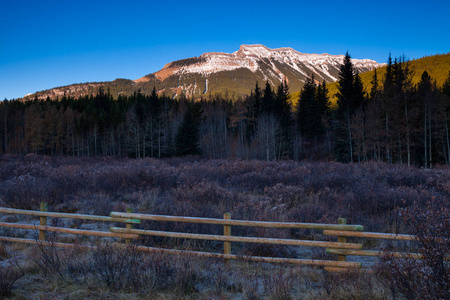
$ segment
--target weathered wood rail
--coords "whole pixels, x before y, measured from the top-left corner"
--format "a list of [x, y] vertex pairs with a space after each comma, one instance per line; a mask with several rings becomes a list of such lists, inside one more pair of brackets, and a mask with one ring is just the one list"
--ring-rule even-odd
[[363, 225], [351, 225], [329, 224], [307, 223], [281, 222], [254, 221], [242, 220], [235, 220], [224, 218], [225, 219], [204, 218], [177, 216], [156, 215], [132, 213], [111, 212], [110, 216], [117, 218], [130, 218], [142, 220], [159, 221], [184, 222], [202, 224], [231, 225], [229, 226], [246, 226], [255, 227], [295, 229], [311, 229], [326, 230], [324, 229], [336, 230], [355, 231], [364, 229]]
[[[214, 241], [224, 242], [224, 253], [217, 253], [168, 249], [143, 246], [136, 246], [137, 250], [148, 252], [157, 252], [188, 255], [236, 260], [242, 260], [275, 263], [287, 263], [317, 266], [321, 266], [330, 271], [340, 271], [349, 268], [360, 268], [362, 263], [347, 261], [347, 256], [378, 256], [383, 252], [372, 250], [363, 250], [363, 244], [347, 242], [347, 238], [353, 237], [358, 238], [387, 239], [398, 240], [415, 241], [416, 237], [411, 235], [365, 232], [363, 225], [352, 225], [346, 224], [346, 219], [340, 218], [336, 224], [297, 223], [293, 222], [275, 222], [240, 220], [231, 220], [231, 213], [224, 214], [224, 219], [204, 218], [142, 214], [133, 212], [129, 209], [125, 212], [111, 212], [110, 216], [101, 216], [67, 213], [47, 212], [47, 203], [42, 203], [39, 211], [25, 210], [0, 207], [0, 213], [7, 214], [26, 215], [39, 217], [39, 225], [0, 222], [0, 227], [33, 230], [39, 230], [39, 240], [0, 236], [0, 241], [33, 244], [51, 244], [58, 247], [81, 247], [94, 248], [96, 246], [54, 242], [50, 243], [46, 240], [46, 232], [56, 232], [68, 234], [120, 239], [112, 244], [118, 247], [124, 247], [133, 240], [137, 240], [141, 235]], [[232, 243], [255, 243], [326, 248], [326, 253], [337, 254], [337, 260], [325, 260], [271, 257], [245, 256], [232, 254]], [[323, 230], [323, 234], [327, 236], [337, 236], [337, 242], [308, 240], [253, 237], [231, 236], [232, 226], [243, 226], [273, 228]], [[200, 224], [222, 225], [224, 229], [224, 235], [203, 234], [137, 229], [133, 229], [133, 224], [139, 224], [143, 221], [172, 222], [184, 222]], [[124, 223], [125, 227], [111, 226], [109, 231], [86, 230], [49, 226], [46, 220], [50, 218], [64, 218], [104, 222]], [[394, 256], [420, 259], [422, 254], [397, 252]]]

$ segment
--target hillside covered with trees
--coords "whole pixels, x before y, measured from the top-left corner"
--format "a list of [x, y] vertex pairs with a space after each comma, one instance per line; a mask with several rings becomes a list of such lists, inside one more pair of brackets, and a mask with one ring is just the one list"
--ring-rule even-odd
[[[450, 53], [444, 54], [434, 55], [408, 61], [408, 66], [411, 78], [410, 79], [413, 85], [418, 84], [424, 71], [427, 71], [431, 78], [436, 81], [436, 85], [440, 87], [442, 86], [447, 78], [450, 67]], [[367, 93], [372, 89], [372, 79], [376, 70], [365, 72], [360, 74], [361, 80]], [[334, 96], [337, 92], [337, 82], [328, 83], [328, 87], [330, 95], [330, 99], [332, 106], [336, 105], [337, 98]], [[376, 68], [377, 75], [379, 79], [383, 78], [386, 74], [387, 66]], [[406, 61], [406, 57], [401, 57], [393, 60], [402, 61]]]
[[[423, 59], [437, 61], [438, 66], [417, 61], [408, 62], [403, 58], [389, 58], [388, 65], [384, 69], [358, 75], [348, 55], [340, 69], [336, 96], [338, 109], [330, 110], [328, 86], [323, 83], [318, 85], [313, 76], [309, 78], [293, 105], [290, 96], [289, 87], [286, 81], [274, 88], [267, 82], [261, 86], [258, 81], [249, 96], [233, 101], [222, 96], [196, 100], [184, 98], [174, 100], [164, 95], [157, 95], [155, 87], [149, 97], [138, 91], [129, 96], [121, 95], [114, 100], [110, 91], [100, 90], [96, 95], [77, 98], [63, 97], [56, 100], [0, 101], [0, 153], [26, 154], [30, 153], [55, 156], [62, 155], [83, 157], [102, 156], [129, 157], [164, 157], [194, 155], [201, 155], [206, 158], [221, 158], [234, 157], [244, 159], [278, 160], [283, 159], [332, 159], [343, 162], [365, 162], [370, 160], [428, 167], [438, 164], [450, 164], [449, 124], [450, 120], [450, 75], [447, 70], [445, 80], [433, 78], [434, 70], [446, 68], [438, 63], [447, 56], [428, 57]], [[426, 67], [418, 79], [418, 64]]]

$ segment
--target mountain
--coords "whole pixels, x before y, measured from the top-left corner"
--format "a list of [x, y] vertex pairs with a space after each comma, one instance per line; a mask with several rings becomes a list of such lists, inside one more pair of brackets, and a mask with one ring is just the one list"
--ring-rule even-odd
[[[56, 98], [64, 95], [76, 97], [87, 94], [95, 93], [99, 87], [110, 90], [111, 94], [115, 97], [121, 94], [128, 95], [139, 89], [146, 94], [150, 93], [154, 86], [161, 93], [176, 97], [183, 94], [189, 97], [196, 97], [212, 95], [219, 93], [231, 97], [248, 94], [254, 86], [256, 81], [260, 82], [261, 87], [266, 80], [273, 86], [278, 85], [285, 77], [292, 91], [300, 90], [306, 78], [313, 72], [317, 81], [333, 82], [337, 80], [338, 70], [344, 59], [344, 55], [317, 54], [309, 54], [301, 53], [291, 48], [283, 48], [271, 49], [262, 45], [242, 45], [238, 51], [231, 53], [221, 53], [215, 52], [202, 54], [201, 56], [179, 60], [166, 64], [163, 69], [135, 80], [119, 79], [109, 82], [84, 83], [51, 89], [26, 96], [31, 99], [36, 95], [40, 98]], [[369, 59], [352, 59], [354, 65], [360, 73], [372, 70], [383, 65]]]

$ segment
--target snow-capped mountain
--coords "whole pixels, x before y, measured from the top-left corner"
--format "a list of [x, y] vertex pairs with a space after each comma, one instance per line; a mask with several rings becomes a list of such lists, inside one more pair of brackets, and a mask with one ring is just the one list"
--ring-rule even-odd
[[[344, 59], [344, 55], [316, 54], [309, 54], [301, 53], [291, 48], [283, 48], [271, 49], [262, 45], [242, 45], [238, 51], [231, 53], [222, 53], [218, 52], [206, 53], [198, 57], [184, 59], [168, 63], [161, 70], [132, 81], [121, 79], [110, 82], [80, 84], [63, 87], [37, 93], [39, 98], [53, 97], [65, 95], [76, 97], [85, 94], [95, 93], [99, 86], [110, 89], [114, 97], [120, 94], [130, 94], [139, 89], [146, 94], [155, 86], [158, 92], [175, 97], [182, 94], [195, 97], [220, 93], [229, 97], [248, 94], [258, 80], [261, 87], [267, 81], [274, 86], [278, 85], [285, 77], [288, 82], [291, 91], [299, 91], [307, 78], [313, 73], [317, 82], [335, 82], [338, 78], [339, 68]], [[365, 72], [384, 65], [369, 59], [352, 59], [354, 66], [359, 73]]]
[[[339, 68], [344, 59], [344, 55], [316, 54], [309, 54], [301, 53], [291, 48], [283, 48], [271, 49], [262, 45], [242, 45], [239, 50], [233, 53], [206, 53], [198, 57], [190, 58], [169, 63], [159, 71], [136, 80], [137, 83], [149, 81], [164, 83], [165, 90], [170, 89], [175, 93], [183, 91], [188, 95], [195, 95], [222, 92], [242, 94], [247, 94], [258, 80], [261, 86], [266, 80], [273, 85], [278, 85], [285, 77], [293, 91], [301, 88], [306, 78], [313, 73], [317, 81], [333, 82], [338, 79]], [[369, 59], [352, 59], [354, 66], [360, 73], [371, 70], [383, 65]]]

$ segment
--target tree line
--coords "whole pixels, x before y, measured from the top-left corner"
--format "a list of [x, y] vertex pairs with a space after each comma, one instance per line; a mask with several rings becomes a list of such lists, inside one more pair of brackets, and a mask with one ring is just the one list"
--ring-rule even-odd
[[350, 62], [346, 60], [344, 65], [341, 69], [338, 88], [338, 107], [336, 111], [335, 156], [338, 160], [345, 162], [365, 162], [369, 160], [420, 166], [430, 168], [436, 164], [449, 164], [450, 156], [449, 124], [450, 100], [450, 72], [442, 87], [438, 87], [427, 71], [422, 72], [420, 81], [416, 85], [412, 84], [413, 71], [404, 57], [393, 59], [389, 56], [384, 77], [379, 79], [375, 70], [372, 80], [372, 88], [367, 94], [364, 91], [358, 75], [354, 73], [352, 85], [349, 67]]
[[137, 158], [152, 157], [158, 158], [191, 155], [201, 155], [206, 158], [220, 158], [235, 157], [243, 159], [279, 160], [284, 159], [332, 159], [343, 162], [357, 162], [378, 161], [430, 167], [436, 164], [450, 164], [449, 124], [450, 102], [450, 74], [442, 87], [438, 87], [425, 70], [418, 85], [412, 85], [412, 69], [404, 58], [389, 58], [385, 76], [379, 79], [374, 72], [371, 91], [366, 92], [360, 78], [347, 54], [340, 68], [336, 110], [330, 110], [328, 91], [325, 82], [318, 82], [312, 74], [305, 82], [296, 105], [292, 105], [288, 84], [285, 79], [275, 88], [268, 82], [261, 88], [257, 82], [250, 95], [233, 101], [219, 95], [211, 96], [207, 99], [188, 99], [182, 95], [177, 100], [157, 93], [155, 88], [149, 96], [137, 91], [129, 96], [120, 95], [115, 100], [110, 93], [101, 89], [94, 95], [77, 98], [65, 97], [55, 100], [40, 100], [36, 98], [32, 101], [6, 100], [0, 102], [0, 153], [62, 155], [83, 157], [100, 156], [133, 157]]

